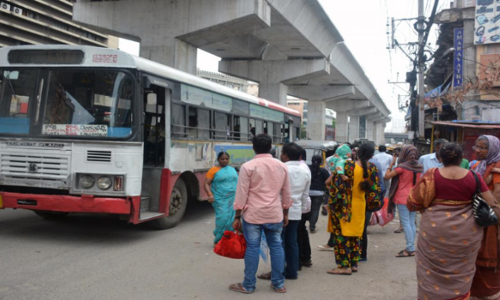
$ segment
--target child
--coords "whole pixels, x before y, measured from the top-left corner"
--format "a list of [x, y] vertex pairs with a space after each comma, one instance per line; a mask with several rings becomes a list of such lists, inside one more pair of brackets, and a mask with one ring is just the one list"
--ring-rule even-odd
[[344, 144], [337, 149], [334, 156], [328, 161], [328, 165], [329, 169], [332, 174], [332, 177], [335, 172], [340, 176], [344, 182], [348, 179], [344, 174], [344, 171], [345, 161], [349, 159], [351, 156], [351, 150], [348, 145]]

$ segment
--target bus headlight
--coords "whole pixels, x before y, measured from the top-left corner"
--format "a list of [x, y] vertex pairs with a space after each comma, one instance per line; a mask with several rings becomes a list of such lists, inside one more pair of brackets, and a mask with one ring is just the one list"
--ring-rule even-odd
[[106, 190], [110, 188], [112, 183], [112, 181], [110, 177], [106, 176], [103, 176], [98, 179], [97, 184], [98, 188], [102, 190]]
[[79, 180], [79, 184], [82, 188], [87, 189], [89, 189], [93, 187], [94, 186], [95, 180], [92, 176], [88, 175], [81, 175]]

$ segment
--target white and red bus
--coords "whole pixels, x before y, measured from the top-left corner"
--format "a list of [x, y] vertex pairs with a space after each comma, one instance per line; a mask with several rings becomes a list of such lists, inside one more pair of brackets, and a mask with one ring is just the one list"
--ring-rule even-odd
[[64, 217], [69, 213], [95, 213], [116, 214], [134, 224], [146, 222], [157, 228], [171, 228], [182, 219], [189, 199], [207, 199], [203, 186], [205, 174], [214, 165], [217, 153], [223, 150], [231, 154], [231, 164], [237, 166], [253, 158], [251, 138], [254, 134], [268, 133], [276, 145], [295, 139], [300, 134], [300, 114], [296, 111], [145, 59], [112, 49], [78, 46], [47, 45], [10, 47], [0, 48], [0, 208], [28, 209], [46, 218]]

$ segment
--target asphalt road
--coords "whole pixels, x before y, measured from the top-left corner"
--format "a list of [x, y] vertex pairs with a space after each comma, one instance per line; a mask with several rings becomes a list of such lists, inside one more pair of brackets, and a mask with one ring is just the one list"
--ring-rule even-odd
[[[334, 267], [333, 253], [313, 250], [313, 267], [301, 270], [298, 280], [286, 281], [287, 295], [277, 294], [269, 288], [269, 282], [259, 280], [254, 295], [237, 294], [228, 290], [228, 284], [239, 282], [243, 279], [243, 261], [219, 257], [212, 252], [212, 232], [214, 224], [213, 211], [208, 203], [196, 203], [189, 207], [184, 220], [178, 227], [164, 231], [154, 231], [143, 225], [135, 226], [109, 216], [72, 215], [61, 221], [48, 221], [36, 216], [33, 212], [20, 210], [0, 210], [0, 300], [67, 299], [77, 300], [100, 299], [349, 299], [416, 299], [415, 262], [413, 258], [395, 258], [396, 253], [404, 248], [404, 234], [393, 234], [396, 224], [389, 224], [386, 228], [370, 226], [368, 262], [360, 263], [359, 273], [349, 276], [331, 276], [325, 272]], [[311, 244], [315, 247], [326, 242], [328, 235], [326, 231], [326, 217], [321, 216], [318, 226], [318, 233], [311, 235]], [[259, 273], [269, 270], [269, 266], [261, 262]]]

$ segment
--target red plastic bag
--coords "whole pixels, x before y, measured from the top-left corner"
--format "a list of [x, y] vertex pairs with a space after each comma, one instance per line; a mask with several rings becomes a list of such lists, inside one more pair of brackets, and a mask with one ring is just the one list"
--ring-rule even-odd
[[215, 253], [221, 256], [236, 259], [243, 259], [245, 255], [246, 247], [246, 243], [245, 239], [243, 235], [232, 231], [225, 231], [224, 235], [214, 248], [214, 253]]
[[388, 211], [389, 200], [386, 198], [384, 202], [385, 202], [383, 207], [379, 210], [373, 213], [372, 212], [372, 217], [370, 222], [370, 226], [377, 225], [384, 226], [391, 222], [394, 218], [394, 214], [389, 214]]

